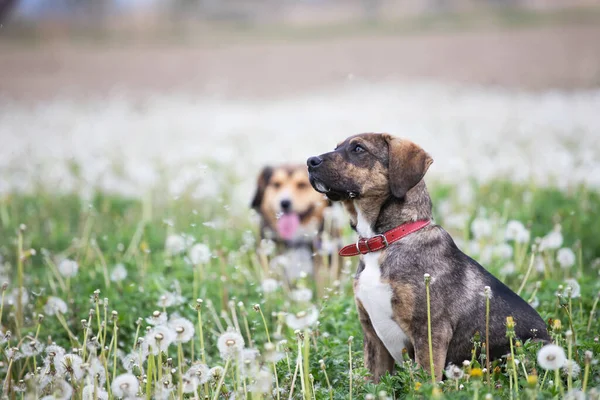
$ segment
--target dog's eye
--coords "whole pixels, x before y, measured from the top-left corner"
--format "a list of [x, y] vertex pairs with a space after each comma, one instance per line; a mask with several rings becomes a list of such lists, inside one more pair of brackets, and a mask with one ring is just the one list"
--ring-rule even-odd
[[360, 153], [365, 151], [365, 150], [361, 145], [357, 144], [352, 148], [352, 152], [355, 153]]
[[307, 188], [308, 186], [309, 185], [305, 182], [299, 182], [298, 184], [297, 182], [297, 187], [299, 190], [303, 190]]
[[281, 187], [281, 183], [279, 182], [275, 182], [272, 184], [275, 189], [279, 189]]

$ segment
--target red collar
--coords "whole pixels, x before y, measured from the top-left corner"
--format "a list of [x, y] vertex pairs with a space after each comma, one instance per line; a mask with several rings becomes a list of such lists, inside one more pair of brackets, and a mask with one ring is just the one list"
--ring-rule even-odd
[[381, 250], [387, 247], [392, 243], [397, 241], [408, 235], [421, 229], [430, 224], [430, 220], [421, 220], [403, 224], [384, 233], [372, 237], [368, 239], [359, 237], [356, 243], [344, 247], [339, 251], [339, 255], [343, 257], [353, 256], [361, 254], [365, 254]]

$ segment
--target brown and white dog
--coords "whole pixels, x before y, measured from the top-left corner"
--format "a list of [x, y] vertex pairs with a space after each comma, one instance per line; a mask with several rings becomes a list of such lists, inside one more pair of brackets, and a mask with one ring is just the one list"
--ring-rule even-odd
[[255, 194], [250, 206], [257, 211], [261, 218], [261, 237], [271, 239], [288, 247], [313, 246], [318, 234], [323, 228], [325, 209], [330, 205], [326, 198], [311, 187], [306, 166], [302, 165], [282, 165], [273, 167], [269, 166], [263, 168], [259, 175]]
[[362, 255], [354, 283], [355, 298], [364, 334], [364, 358], [366, 366], [377, 381], [385, 372], [392, 372], [396, 361], [402, 363], [403, 348], [420, 365], [428, 370], [429, 358], [425, 274], [430, 274], [431, 329], [435, 378], [441, 381], [443, 368], [449, 363], [458, 364], [471, 359], [472, 339], [476, 332], [481, 332], [485, 342], [486, 320], [484, 290], [491, 289], [489, 332], [490, 359], [498, 358], [510, 351], [506, 335], [506, 316], [514, 317], [516, 336], [522, 340], [533, 339], [550, 340], [545, 323], [533, 308], [475, 261], [463, 253], [444, 229], [432, 222], [432, 204], [423, 178], [433, 159], [421, 148], [412, 142], [385, 134], [360, 134], [349, 138], [338, 145], [335, 150], [307, 160], [311, 183], [316, 190], [325, 194], [331, 201], [342, 201], [350, 215], [351, 224], [361, 237], [357, 243], [341, 250], [340, 255]]

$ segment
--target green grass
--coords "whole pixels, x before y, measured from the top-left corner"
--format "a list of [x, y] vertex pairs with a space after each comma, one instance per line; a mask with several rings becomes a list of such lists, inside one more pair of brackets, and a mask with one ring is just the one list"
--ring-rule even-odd
[[[248, 238], [256, 236], [256, 228], [246, 210], [226, 208], [226, 202], [200, 202], [186, 196], [168, 200], [155, 191], [142, 201], [97, 193], [89, 203], [73, 195], [57, 195], [40, 189], [35, 195], [11, 195], [0, 198], [0, 254], [4, 256], [3, 274], [8, 283], [1, 318], [3, 332], [11, 331], [10, 340], [0, 340], [0, 379], [5, 395], [20, 399], [22, 387], [39, 398], [56, 390], [62, 378], [54, 365], [44, 368], [45, 353], [11, 360], [11, 349], [31, 342], [35, 336], [45, 346], [53, 342], [80, 355], [85, 330], [81, 321], [90, 319], [88, 342], [95, 336], [108, 347], [87, 348], [85, 362], [97, 357], [110, 381], [102, 388], [109, 389], [113, 376], [125, 372], [119, 358], [134, 348], [139, 318], [147, 318], [158, 309], [190, 319], [197, 330], [192, 340], [182, 344], [181, 354], [174, 343], [161, 357], [161, 378], [172, 389], [171, 398], [178, 398], [179, 362], [184, 373], [193, 362], [201, 360], [199, 326], [201, 322], [206, 350], [205, 360], [209, 367], [225, 365], [216, 344], [222, 328], [237, 324], [248, 348], [248, 330], [255, 348], [263, 354], [269, 338], [285, 356], [275, 364], [282, 398], [289, 398], [297, 361], [299, 366], [292, 398], [341, 399], [378, 396], [381, 391], [394, 398], [429, 397], [434, 389], [428, 374], [409, 361], [376, 385], [370, 382], [362, 360], [362, 335], [352, 295], [352, 277], [356, 260], [344, 270], [338, 281], [324, 279], [321, 291], [310, 276], [295, 284], [315, 290], [311, 303], [291, 302], [286, 284], [273, 293], [263, 293], [260, 283], [271, 275], [266, 260], [275, 256], [262, 254]], [[555, 250], [545, 251], [546, 271], [532, 271], [521, 294], [526, 300], [535, 297], [539, 302], [538, 310], [544, 319], [556, 321], [551, 332], [558, 344], [567, 350], [565, 332], [572, 328], [577, 340], [572, 356], [581, 368], [581, 373], [569, 379], [562, 372], [558, 386], [552, 371], [541, 386], [544, 371], [535, 363], [540, 344], [527, 343], [517, 348], [519, 391], [519, 398], [561, 398], [570, 385], [574, 390], [582, 388], [586, 350], [599, 354], [597, 311], [588, 332], [589, 315], [600, 290], [597, 259], [600, 255], [600, 226], [595, 219], [595, 212], [600, 209], [600, 193], [581, 187], [568, 192], [512, 184], [506, 181], [473, 187], [475, 196], [466, 200], [457, 195], [462, 188], [430, 184], [439, 223], [444, 224], [444, 217], [461, 212], [467, 216], [464, 228], [448, 228], [456, 239], [472, 240], [468, 224], [479, 215], [494, 222], [495, 230], [503, 230], [507, 220], [519, 220], [530, 228], [532, 239], [546, 235], [557, 224], [562, 225], [563, 247], [572, 248], [577, 256], [574, 266], [562, 269], [555, 260]], [[448, 379], [437, 389], [447, 398], [482, 398], [489, 392], [496, 398], [517, 398], [516, 392], [510, 390], [511, 363], [502, 360], [494, 363], [491, 387], [477, 377], [477, 368], [486, 366], [481, 358], [465, 368], [466, 375], [458, 383]], [[191, 266], [183, 255], [169, 255], [164, 248], [169, 234], [185, 234], [208, 246], [214, 256], [206, 264]], [[513, 257], [515, 273], [502, 272], [505, 261], [495, 257], [486, 265], [516, 291], [521, 285], [529, 263], [530, 247], [518, 246]], [[240, 374], [233, 361], [221, 386], [223, 397], [237, 389], [241, 398], [265, 399], [272, 396], [248, 392], [256, 373]], [[306, 310], [314, 304], [319, 311], [319, 325], [297, 333], [286, 325], [283, 313]], [[140, 394], [147, 399], [158, 381], [158, 360], [157, 356], [132, 371], [140, 381]], [[68, 307], [63, 320], [76, 338], [70, 338], [56, 314], [39, 318], [50, 295], [63, 299]], [[581, 296], [570, 300], [554, 294], [567, 278], [575, 278], [581, 285]], [[73, 278], [62, 277], [55, 266], [63, 256], [77, 261], [80, 269]], [[18, 306], [8, 304], [7, 296], [18, 287], [19, 278], [30, 298], [20, 312]], [[86, 373], [82, 379], [67, 373], [65, 377], [74, 390], [74, 398], [80, 398], [85, 385], [98, 380]], [[180, 294], [185, 300], [179, 305], [159, 307], [160, 296], [167, 292]], [[107, 279], [118, 262], [124, 264], [129, 275], [121, 283]], [[590, 367], [587, 390], [600, 386], [600, 368], [594, 362]], [[217, 379], [198, 387], [199, 396], [216, 397]], [[271, 373], [274, 365], [260, 358], [250, 364]], [[482, 247], [498, 244], [497, 236], [478, 239]], [[117, 347], [120, 353], [114, 366], [115, 347], [111, 344], [118, 325]], [[147, 323], [142, 320], [137, 337], [145, 336]], [[268, 337], [260, 313], [253, 308], [259, 304], [268, 328]], [[535, 371], [540, 375], [537, 383], [525, 378]], [[298, 361], [299, 345], [303, 356], [308, 355], [308, 363]], [[196, 298], [203, 300], [199, 322]], [[54, 382], [40, 389], [40, 380]], [[20, 251], [23, 274], [18, 273]], [[100, 312], [90, 317], [90, 308]], [[445, 202], [445, 216], [439, 211]]]

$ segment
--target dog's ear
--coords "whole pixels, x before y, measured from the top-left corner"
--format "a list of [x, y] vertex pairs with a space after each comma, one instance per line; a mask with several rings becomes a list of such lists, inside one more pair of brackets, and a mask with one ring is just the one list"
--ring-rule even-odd
[[409, 140], [397, 138], [386, 134], [384, 137], [388, 144], [389, 154], [389, 163], [388, 167], [389, 173], [389, 181], [391, 192], [396, 198], [404, 198], [407, 192], [416, 185], [424, 176], [433, 161], [430, 155], [417, 145]]
[[260, 208], [266, 187], [267, 187], [273, 173], [273, 168], [269, 166], [264, 167], [259, 175], [257, 182], [257, 187], [251, 204], [251, 208], [258, 210]]

